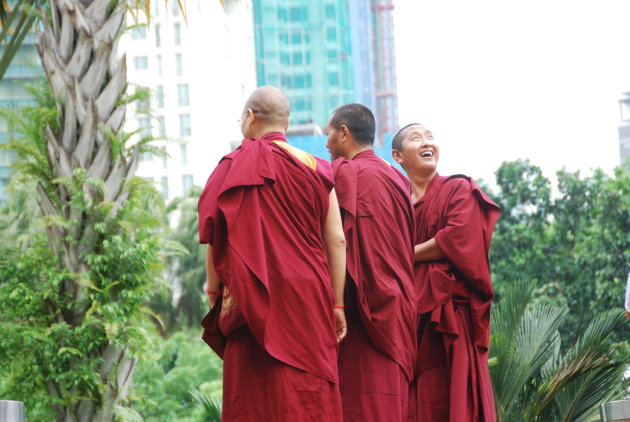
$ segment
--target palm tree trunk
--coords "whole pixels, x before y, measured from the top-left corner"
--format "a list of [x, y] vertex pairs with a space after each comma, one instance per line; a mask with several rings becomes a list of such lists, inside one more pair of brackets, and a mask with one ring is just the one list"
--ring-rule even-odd
[[[118, 151], [114, 152], [105, 132], [105, 127], [116, 134], [122, 127], [125, 116], [125, 105], [118, 102], [126, 88], [126, 62], [124, 56], [115, 64], [115, 44], [126, 16], [126, 5], [124, 1], [100, 0], [50, 0], [49, 11], [42, 11], [42, 25], [38, 47], [40, 58], [60, 113], [60, 122], [58, 130], [46, 127], [47, 152], [55, 178], [72, 178], [76, 169], [84, 169], [89, 178], [102, 181], [105, 187], [104, 193], [84, 185], [84, 196], [93, 200], [113, 203], [112, 214], [128, 199], [121, 186], [134, 175], [138, 161], [139, 150], [137, 146], [131, 156], [126, 158]], [[80, 222], [70, 228], [54, 225], [47, 227], [50, 248], [54, 251], [60, 266], [75, 274], [88, 274], [88, 265], [80, 258], [94, 249], [99, 241], [89, 216], [71, 202], [71, 194], [59, 183], [52, 189], [40, 183], [38, 190], [40, 208], [45, 216]], [[113, 421], [115, 407], [127, 394], [136, 362], [130, 355], [128, 349], [109, 344], [91, 359], [102, 359], [99, 374], [103, 387], [101, 398], [91, 399], [80, 391], [72, 392], [81, 398], [72, 405], [57, 405], [55, 409], [57, 421], [64, 422]], [[86, 287], [68, 279], [61, 288], [80, 305], [60, 316], [60, 321], [73, 326], [80, 325], [88, 308]], [[59, 398], [62, 394], [53, 381], [48, 381], [47, 388], [50, 395]]]

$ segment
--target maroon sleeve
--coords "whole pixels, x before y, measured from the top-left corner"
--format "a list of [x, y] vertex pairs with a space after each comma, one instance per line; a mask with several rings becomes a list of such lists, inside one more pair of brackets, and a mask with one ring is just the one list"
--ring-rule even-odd
[[231, 165], [231, 160], [227, 159], [223, 159], [215, 169], [209, 178], [198, 202], [198, 223], [199, 243], [204, 244], [213, 244], [215, 227], [218, 215], [217, 199], [223, 185], [223, 183]]
[[435, 240], [448, 259], [467, 280], [471, 283], [472, 287], [479, 288], [483, 286], [489, 278], [489, 270], [487, 258], [487, 250], [484, 239], [484, 214], [480, 204], [474, 196], [469, 182], [464, 179], [458, 179], [446, 183], [458, 183], [459, 185], [453, 192], [448, 204], [446, 215], [446, 223], [442, 229], [438, 230], [435, 236]]

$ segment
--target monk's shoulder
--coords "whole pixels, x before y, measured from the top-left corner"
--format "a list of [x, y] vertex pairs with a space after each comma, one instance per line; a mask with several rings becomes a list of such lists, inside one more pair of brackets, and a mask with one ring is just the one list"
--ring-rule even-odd
[[341, 180], [345, 180], [349, 178], [356, 178], [357, 167], [355, 162], [353, 160], [349, 160], [343, 157], [340, 157], [332, 161], [332, 169], [334, 178], [337, 184]]
[[453, 193], [466, 194], [472, 194], [473, 187], [471, 182], [472, 180], [470, 177], [462, 174], [454, 174], [456, 175], [447, 176], [443, 177], [443, 182], [442, 180], [443, 187], [447, 188], [447, 190]]

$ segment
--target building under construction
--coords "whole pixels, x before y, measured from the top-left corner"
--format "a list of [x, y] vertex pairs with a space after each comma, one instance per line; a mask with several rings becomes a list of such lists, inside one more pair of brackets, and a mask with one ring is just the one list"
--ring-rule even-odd
[[325, 126], [331, 111], [338, 106], [350, 102], [362, 103], [374, 111], [377, 122], [377, 142], [382, 143], [385, 136], [397, 130], [398, 124], [392, 0], [253, 0], [255, 47], [258, 85], [274, 85], [283, 89], [289, 97], [292, 110], [291, 125], [302, 125], [312, 123], [317, 126]]

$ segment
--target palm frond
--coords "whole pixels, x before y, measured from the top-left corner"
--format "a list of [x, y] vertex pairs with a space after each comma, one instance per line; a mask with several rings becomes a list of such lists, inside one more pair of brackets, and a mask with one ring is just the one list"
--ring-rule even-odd
[[222, 409], [221, 399], [215, 395], [207, 395], [198, 391], [194, 390], [189, 393], [194, 400], [202, 406], [206, 414], [205, 422], [220, 422]]

